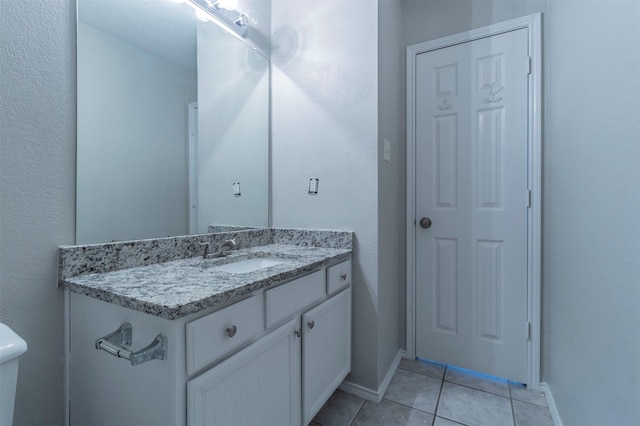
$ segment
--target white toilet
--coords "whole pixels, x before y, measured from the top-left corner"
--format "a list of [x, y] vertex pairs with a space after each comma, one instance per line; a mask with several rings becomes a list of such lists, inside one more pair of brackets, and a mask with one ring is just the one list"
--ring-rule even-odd
[[0, 323], [0, 426], [12, 425], [15, 396], [17, 382], [18, 364], [18, 357], [27, 350], [27, 346], [26, 342], [5, 324]]

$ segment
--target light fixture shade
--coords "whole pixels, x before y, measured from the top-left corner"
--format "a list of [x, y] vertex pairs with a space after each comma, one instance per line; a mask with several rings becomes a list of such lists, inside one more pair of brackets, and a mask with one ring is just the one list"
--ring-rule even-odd
[[[248, 18], [244, 14], [239, 12], [236, 10], [228, 10], [222, 6], [220, 1], [216, 2], [213, 2], [209, 0], [188, 0], [188, 2], [195, 8], [204, 12], [210, 16], [212, 21], [236, 35], [245, 38], [248, 27]], [[223, 0], [221, 1], [228, 5], [233, 0]]]
[[238, 0], [218, 0], [215, 4], [215, 6], [229, 10], [234, 11], [237, 9], [238, 5]]

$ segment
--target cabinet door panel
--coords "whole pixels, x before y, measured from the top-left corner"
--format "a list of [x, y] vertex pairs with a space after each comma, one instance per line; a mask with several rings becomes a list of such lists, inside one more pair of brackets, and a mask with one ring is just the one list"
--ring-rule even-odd
[[291, 320], [280, 328], [223, 362], [187, 383], [188, 408], [187, 419], [189, 425], [240, 425], [245, 426], [256, 425], [263, 426], [272, 425], [276, 426], [300, 424], [300, 385], [301, 381], [300, 352], [300, 339], [295, 333], [299, 324], [299, 320]]
[[304, 314], [302, 326], [303, 330], [303, 412], [304, 424], [308, 424], [350, 371], [351, 351], [351, 288], [347, 289], [336, 295]]

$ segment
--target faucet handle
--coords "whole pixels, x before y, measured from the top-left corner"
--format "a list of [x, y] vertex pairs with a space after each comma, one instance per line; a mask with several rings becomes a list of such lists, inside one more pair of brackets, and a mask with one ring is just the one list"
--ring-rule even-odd
[[204, 256], [206, 257], [206, 256], [210, 254], [210, 243], [208, 242], [199, 242], [198, 244], [201, 246], [205, 246]]

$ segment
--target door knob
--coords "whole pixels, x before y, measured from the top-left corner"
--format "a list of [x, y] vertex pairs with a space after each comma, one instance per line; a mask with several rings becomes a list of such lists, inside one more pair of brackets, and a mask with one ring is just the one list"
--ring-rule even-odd
[[428, 217], [424, 217], [420, 219], [419, 223], [422, 228], [427, 229], [431, 227], [432, 223], [431, 219], [427, 218]]

